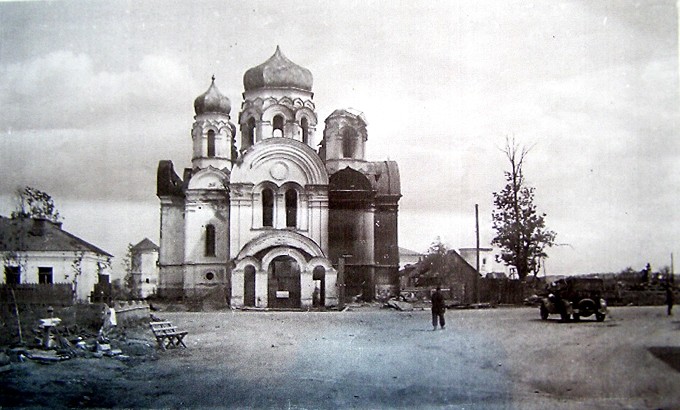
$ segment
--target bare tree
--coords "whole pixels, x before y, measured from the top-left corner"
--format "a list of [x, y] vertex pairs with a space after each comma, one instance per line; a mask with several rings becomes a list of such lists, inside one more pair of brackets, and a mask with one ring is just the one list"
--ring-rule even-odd
[[507, 139], [504, 152], [511, 166], [511, 170], [505, 172], [506, 185], [501, 191], [493, 193], [495, 210], [492, 211], [493, 225], [496, 235], [491, 243], [501, 248], [501, 254], [498, 258], [508, 266], [514, 266], [521, 281], [530, 274], [537, 275], [540, 270], [542, 260], [548, 257], [544, 249], [555, 244], [556, 233], [545, 227], [545, 213], [539, 214], [534, 203], [534, 188], [527, 185], [523, 174], [523, 165], [530, 148], [520, 147], [515, 143], [514, 139]]

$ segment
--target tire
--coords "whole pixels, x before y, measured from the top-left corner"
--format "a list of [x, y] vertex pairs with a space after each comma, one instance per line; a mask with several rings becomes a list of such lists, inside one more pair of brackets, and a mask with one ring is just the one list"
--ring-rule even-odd
[[589, 299], [584, 299], [579, 302], [578, 306], [580, 311], [581, 312], [585, 313], [583, 316], [587, 317], [593, 314], [597, 309], [596, 305], [594, 301]]
[[540, 316], [542, 320], [547, 320], [549, 315], [549, 313], [547, 309], [544, 305], [541, 305], [540, 308]]
[[561, 312], [560, 314], [562, 322], [569, 322], [570, 318], [570, 316], [569, 314], [565, 312]]
[[597, 312], [599, 313], [595, 313], [596, 320], [599, 322], [603, 322], [605, 320], [605, 316], [607, 315]]

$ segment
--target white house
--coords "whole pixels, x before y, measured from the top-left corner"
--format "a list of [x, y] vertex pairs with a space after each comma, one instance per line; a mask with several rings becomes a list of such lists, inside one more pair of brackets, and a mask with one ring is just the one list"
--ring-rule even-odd
[[88, 302], [95, 284], [99, 281], [108, 282], [112, 255], [62, 229], [62, 224], [43, 219], [19, 218], [9, 218], [0, 216], [0, 252], [5, 273], [0, 276], [0, 284], [43, 284], [70, 283], [75, 291], [77, 302]]

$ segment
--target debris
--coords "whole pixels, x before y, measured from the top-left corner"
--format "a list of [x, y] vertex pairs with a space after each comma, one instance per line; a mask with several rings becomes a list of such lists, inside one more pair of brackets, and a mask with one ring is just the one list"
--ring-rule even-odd
[[411, 303], [400, 301], [393, 299], [392, 299], [387, 302], [387, 306], [393, 308], [394, 308], [400, 311], [411, 311], [413, 310], [413, 306]]
[[51, 350], [41, 350], [34, 349], [26, 351], [26, 355], [29, 359], [37, 361], [41, 363], [50, 363], [57, 362], [70, 359], [69, 355], [64, 355], [60, 354], [55, 351]]

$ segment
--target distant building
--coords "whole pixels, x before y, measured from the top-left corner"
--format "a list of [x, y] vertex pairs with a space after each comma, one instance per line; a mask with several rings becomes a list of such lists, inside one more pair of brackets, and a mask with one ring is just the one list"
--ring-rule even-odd
[[460, 303], [474, 303], [477, 299], [477, 292], [476, 287], [478, 284], [479, 275], [474, 267], [469, 264], [459, 253], [452, 249], [447, 251], [441, 264], [446, 267], [444, 271], [437, 271], [426, 255], [419, 263], [413, 267], [409, 267], [403, 271], [402, 284], [402, 288], [433, 288], [439, 285], [446, 290], [446, 297]]
[[408, 265], [414, 265], [420, 261], [426, 254], [400, 247], [399, 248], [399, 261], [400, 269], [404, 268]]
[[[491, 272], [493, 257], [493, 248], [483, 248], [479, 247], [479, 272], [484, 278], [486, 274]], [[472, 267], [476, 268], [476, 262], [477, 248], [460, 248], [459, 251], [460, 256]]]
[[157, 177], [157, 192], [161, 205], [159, 272], [158, 293], [163, 297], [217, 301], [239, 307], [297, 308], [311, 306], [317, 288], [321, 305], [332, 305], [338, 302], [337, 271], [339, 258], [346, 256], [344, 287], [347, 297], [359, 294], [370, 300], [379, 292], [396, 294], [398, 290], [399, 253], [397, 241], [398, 202], [401, 196], [398, 165], [392, 161], [366, 161], [367, 121], [362, 113], [352, 109], [336, 109], [326, 120], [321, 140], [317, 138], [318, 122], [312, 89], [313, 78], [310, 71], [288, 60], [277, 47], [275, 53], [263, 63], [246, 71], [243, 77], [244, 93], [236, 125], [230, 121], [231, 101], [217, 89], [214, 79], [207, 91], [194, 100], [195, 117], [191, 133], [192, 154], [191, 167], [178, 176], [171, 161], [159, 161]]
[[75, 286], [75, 295], [78, 302], [88, 302], [95, 284], [99, 282], [109, 283], [111, 254], [89, 243], [62, 229], [62, 224], [43, 219], [19, 218], [9, 218], [0, 216], [0, 252], [2, 259], [4, 273], [0, 278], [0, 283], [9, 284], [44, 284], [69, 283]]
[[147, 238], [146, 238], [131, 248], [132, 270], [133, 281], [135, 285], [136, 296], [143, 299], [156, 294], [157, 292], [159, 272], [158, 264], [159, 254], [159, 246]]

